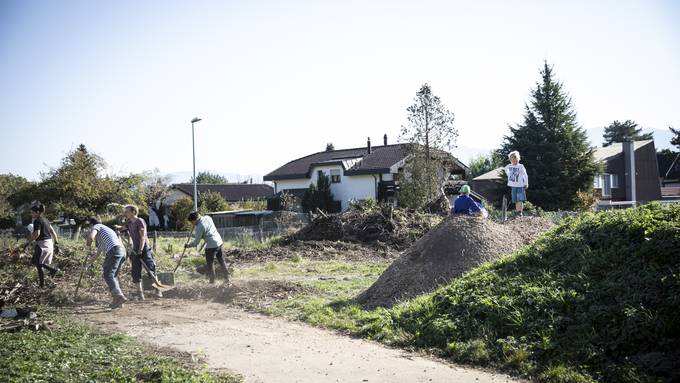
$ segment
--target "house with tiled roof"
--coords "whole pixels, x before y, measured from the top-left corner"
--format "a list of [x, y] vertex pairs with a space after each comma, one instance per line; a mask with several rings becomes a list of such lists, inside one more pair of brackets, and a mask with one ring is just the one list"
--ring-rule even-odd
[[[408, 144], [396, 144], [388, 145], [386, 134], [383, 138], [383, 145], [371, 146], [370, 137], [365, 147], [337, 150], [329, 150], [315, 153], [289, 162], [264, 176], [264, 181], [273, 181], [275, 194], [286, 192], [301, 198], [312, 183], [316, 184], [321, 174], [329, 178], [331, 183], [331, 191], [335, 200], [339, 202], [343, 211], [347, 209], [351, 201], [358, 201], [374, 198], [381, 201], [398, 203], [398, 192], [399, 176], [402, 172], [408, 156]], [[456, 174], [465, 175], [469, 168], [448, 153], [447, 171]]]

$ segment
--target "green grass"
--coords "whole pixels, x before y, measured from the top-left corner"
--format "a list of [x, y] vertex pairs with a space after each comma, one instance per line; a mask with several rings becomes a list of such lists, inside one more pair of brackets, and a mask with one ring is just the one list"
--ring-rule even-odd
[[320, 295], [304, 295], [276, 303], [269, 309], [269, 313], [303, 321], [319, 326], [344, 330], [352, 334], [403, 346], [427, 349], [458, 362], [498, 368], [545, 382], [559, 383], [604, 382], [654, 382], [680, 378], [680, 317], [677, 309], [680, 303], [680, 205], [668, 206], [653, 204], [641, 208], [597, 213], [566, 219], [563, 224], [527, 248], [493, 263], [483, 265], [450, 284], [434, 292], [403, 303], [391, 309], [363, 310], [352, 303], [351, 297], [374, 277], [356, 281], [323, 281], [313, 282], [322, 289]]
[[38, 332], [26, 331], [15, 333], [0, 333], [0, 368], [4, 381], [21, 382], [202, 382], [215, 382], [234, 383], [243, 381], [239, 376], [222, 374], [218, 375], [209, 373], [204, 366], [200, 366], [196, 363], [183, 363], [174, 358], [150, 351], [129, 337], [121, 335], [103, 335], [84, 325], [63, 318], [57, 320], [52, 332], [42, 331]]

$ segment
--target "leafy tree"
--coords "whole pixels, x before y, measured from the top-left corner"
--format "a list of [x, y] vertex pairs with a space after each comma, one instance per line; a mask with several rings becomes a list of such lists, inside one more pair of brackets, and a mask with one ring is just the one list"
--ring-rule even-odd
[[497, 149], [486, 154], [481, 154], [471, 159], [469, 165], [470, 173], [472, 178], [476, 177], [499, 167], [503, 166], [503, 158], [501, 154]]
[[638, 128], [638, 124], [631, 120], [627, 120], [623, 122], [616, 120], [606, 127], [603, 135], [604, 141], [603, 146], [607, 146], [617, 142], [623, 142], [627, 140], [648, 140], [653, 138], [653, 132], [643, 134], [641, 133], [642, 129]]
[[23, 177], [17, 175], [9, 174], [0, 174], [0, 227], [5, 228], [9, 228], [14, 227], [15, 221], [15, 216], [16, 208], [10, 202], [11, 196], [23, 189], [33, 184]]
[[[217, 173], [213, 173], [208, 171], [200, 171], [196, 177], [197, 184], [225, 184], [229, 183], [227, 178]], [[192, 176], [189, 183], [193, 183], [193, 178]]]
[[669, 129], [674, 136], [671, 140], [670, 143], [675, 146], [680, 150], [680, 129], [673, 129], [675, 128], [669, 126]]
[[333, 151], [335, 150], [334, 145], [332, 142], [328, 142], [326, 145], [326, 149], [324, 150], [329, 151]]
[[199, 195], [199, 210], [202, 213], [224, 211], [229, 209], [229, 204], [227, 203], [219, 192], [207, 191], [203, 192]]
[[310, 184], [310, 187], [306, 190], [302, 200], [303, 211], [308, 212], [314, 212], [317, 208], [322, 211], [327, 212], [335, 212], [334, 202], [334, 198], [331, 192], [330, 180], [326, 175], [322, 174], [318, 177], [317, 184]]
[[60, 166], [42, 175], [42, 181], [33, 188], [26, 188], [12, 197], [14, 205], [38, 200], [47, 205], [51, 215], [60, 214], [64, 217], [74, 219], [77, 225], [75, 235], [77, 239], [82, 224], [88, 217], [106, 212], [107, 206], [113, 203], [123, 204], [144, 202], [141, 196], [141, 177], [137, 175], [121, 177], [106, 175], [106, 164], [101, 157], [88, 151], [82, 143], [78, 148], [68, 153], [62, 161]]
[[505, 138], [501, 149], [504, 159], [511, 150], [518, 150], [528, 173], [531, 187], [528, 191], [528, 198], [537, 205], [545, 210], [572, 209], [576, 205], [577, 192], [592, 192], [593, 178], [599, 168], [593, 157], [593, 148], [589, 146], [585, 131], [578, 126], [575, 112], [570, 97], [563, 89], [563, 85], [554, 78], [552, 68], [546, 61], [540, 72], [541, 80], [531, 92], [533, 98], [525, 107], [524, 122], [514, 127], [510, 126], [510, 134]]
[[190, 230], [191, 227], [189, 222], [187, 220], [188, 215], [193, 211], [193, 199], [186, 197], [182, 197], [173, 204], [171, 208], [171, 216], [174, 222], [176, 230], [183, 231]]
[[399, 195], [400, 205], [419, 209], [424, 207], [435, 195], [446, 174], [442, 170], [450, 156], [448, 152], [455, 144], [458, 133], [453, 124], [455, 115], [445, 107], [439, 97], [434, 95], [431, 88], [428, 84], [424, 84], [416, 94], [413, 104], [407, 108], [407, 124], [402, 126], [400, 140], [408, 143], [408, 159], [404, 168], [404, 177], [400, 180], [401, 190]]

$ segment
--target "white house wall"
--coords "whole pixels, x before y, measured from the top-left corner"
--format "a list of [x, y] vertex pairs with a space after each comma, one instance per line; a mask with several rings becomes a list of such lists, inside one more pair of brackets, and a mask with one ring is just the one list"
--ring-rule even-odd
[[353, 200], [363, 200], [369, 198], [376, 198], [376, 191], [377, 187], [376, 180], [378, 176], [377, 174], [375, 178], [371, 175], [356, 175], [347, 177], [343, 176], [340, 183], [331, 184], [331, 190], [334, 194], [334, 198], [341, 201], [343, 211], [349, 209], [349, 202]]
[[[334, 199], [341, 202], [342, 210], [348, 210], [350, 200], [361, 200], [369, 198], [376, 198], [377, 182], [379, 175], [363, 175], [345, 176], [342, 166], [337, 165], [313, 167], [310, 179], [302, 179], [280, 180], [276, 181], [276, 192], [288, 189], [307, 189], [311, 183], [317, 184], [318, 178], [318, 170], [323, 171], [326, 176], [330, 177], [330, 170], [341, 170], [341, 183], [331, 183], [331, 191], [334, 195]], [[392, 175], [388, 173], [383, 175], [383, 180], [392, 180]]]
[[309, 179], [306, 178], [302, 179], [277, 180], [275, 183], [275, 192], [279, 192], [283, 190], [292, 189], [307, 189], [312, 181]]

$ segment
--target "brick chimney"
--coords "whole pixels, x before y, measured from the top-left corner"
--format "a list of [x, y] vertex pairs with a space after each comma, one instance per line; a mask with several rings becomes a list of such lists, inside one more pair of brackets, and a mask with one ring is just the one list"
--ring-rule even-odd
[[386, 146], [388, 145], [388, 141], [387, 134], [384, 134], [383, 139], [384, 145]]
[[371, 142], [370, 137], [368, 137], [367, 142], [367, 148], [368, 154], [371, 154], [372, 153]]

